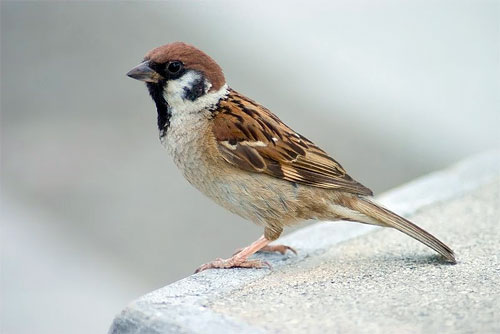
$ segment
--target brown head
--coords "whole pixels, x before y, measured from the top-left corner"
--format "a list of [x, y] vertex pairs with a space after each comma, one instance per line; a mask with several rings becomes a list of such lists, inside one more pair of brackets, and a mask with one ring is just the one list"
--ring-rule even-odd
[[129, 77], [146, 82], [149, 92], [156, 104], [158, 113], [158, 124], [161, 129], [168, 125], [171, 114], [171, 108], [177, 104], [190, 103], [194, 102], [206, 94], [219, 91], [225, 84], [225, 79], [221, 68], [211, 57], [195, 47], [182, 42], [175, 42], [155, 48], [147, 53], [142, 63], [135, 67], [127, 73]]

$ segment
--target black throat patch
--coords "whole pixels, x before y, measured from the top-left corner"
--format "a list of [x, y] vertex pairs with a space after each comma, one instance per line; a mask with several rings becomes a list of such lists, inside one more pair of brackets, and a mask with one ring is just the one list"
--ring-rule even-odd
[[169, 109], [169, 106], [163, 95], [164, 88], [166, 84], [166, 81], [161, 81], [157, 83], [149, 83], [151, 82], [146, 83], [149, 92], [151, 96], [155, 103], [158, 115], [157, 118], [157, 122], [159, 130], [165, 130], [169, 127], [170, 123], [171, 113]]

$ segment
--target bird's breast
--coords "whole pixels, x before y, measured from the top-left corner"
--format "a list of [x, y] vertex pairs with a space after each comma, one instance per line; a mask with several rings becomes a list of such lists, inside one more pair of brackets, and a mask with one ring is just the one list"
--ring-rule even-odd
[[205, 164], [207, 163], [204, 145], [206, 140], [205, 136], [209, 129], [208, 116], [206, 111], [192, 113], [183, 113], [177, 114], [174, 112], [171, 118], [169, 127], [164, 134], [160, 133], [160, 139], [163, 145], [171, 155], [176, 165], [185, 175], [191, 183], [192, 174], [200, 174]]

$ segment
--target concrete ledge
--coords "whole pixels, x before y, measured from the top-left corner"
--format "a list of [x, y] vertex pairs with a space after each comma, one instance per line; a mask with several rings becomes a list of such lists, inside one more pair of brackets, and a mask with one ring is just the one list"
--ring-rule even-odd
[[[475, 156], [445, 170], [433, 173], [397, 188], [378, 197], [379, 201], [396, 212], [411, 217], [420, 225], [439, 236], [457, 252], [459, 264], [455, 266], [442, 265], [431, 252], [410, 238], [392, 230], [345, 222], [319, 223], [303, 228], [283, 238], [279, 242], [295, 247], [300, 255], [281, 256], [272, 254], [256, 255], [272, 263], [273, 270], [255, 270], [239, 269], [206, 271], [186, 278], [148, 294], [130, 304], [115, 319], [108, 333], [258, 333], [371, 332], [416, 332], [449, 330], [459, 332], [500, 332], [500, 325], [494, 315], [494, 309], [500, 309], [499, 279], [498, 206], [500, 183], [500, 150]], [[482, 295], [473, 300], [469, 294], [471, 286], [481, 292], [492, 290], [488, 295]], [[461, 308], [453, 312], [455, 304]]]

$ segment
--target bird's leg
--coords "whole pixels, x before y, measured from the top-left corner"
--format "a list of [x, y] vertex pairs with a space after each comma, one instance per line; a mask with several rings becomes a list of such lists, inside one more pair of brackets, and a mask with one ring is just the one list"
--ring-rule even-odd
[[[270, 242], [278, 239], [284, 229], [280, 226], [275, 224], [269, 224], [265, 229], [264, 234], [264, 238]], [[295, 254], [297, 254], [296, 250], [291, 247], [284, 245], [271, 245], [267, 244], [256, 251], [258, 252], [278, 252], [283, 255], [289, 250]], [[246, 248], [242, 248], [236, 250], [233, 256], [241, 252]]]
[[266, 261], [256, 260], [248, 260], [248, 256], [249, 257], [264, 247], [268, 245], [270, 241], [263, 234], [258, 240], [254, 242], [250, 245], [244, 248], [239, 252], [228, 259], [217, 259], [211, 262], [205, 264], [199, 267], [195, 272], [196, 273], [208, 269], [215, 268], [219, 268], [224, 269], [237, 267], [252, 268], [261, 268], [265, 266], [272, 267]]
[[[289, 246], [280, 244], [278, 245], [267, 245], [263, 247], [259, 250], [256, 252], [267, 252], [269, 253], [278, 252], [283, 255], [289, 250], [290, 251], [297, 255], [297, 251], [293, 248]], [[241, 248], [236, 250], [233, 254], [234, 255], [235, 255], [242, 251], [245, 248]]]

